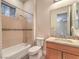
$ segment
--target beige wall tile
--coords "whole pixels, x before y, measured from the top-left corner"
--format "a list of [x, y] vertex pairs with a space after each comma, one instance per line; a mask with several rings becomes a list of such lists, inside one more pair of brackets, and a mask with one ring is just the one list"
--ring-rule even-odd
[[[32, 38], [32, 33], [24, 30], [25, 31], [21, 30], [23, 31], [19, 30], [21, 31], [12, 31], [14, 30], [8, 31], [4, 31], [3, 29], [3, 48], [6, 48], [17, 44], [25, 42], [26, 43], [27, 42], [31, 43], [32, 41], [31, 42]], [[26, 19], [21, 16], [15, 17], [16, 18], [5, 16], [2, 15], [2, 28], [5, 29], [32, 29], [32, 23], [27, 22], [27, 19]]]
[[[16, 9], [16, 17], [8, 17], [8, 16], [4, 16], [2, 15], [2, 27], [3, 29], [32, 29], [33, 26], [32, 22], [33, 21], [32, 18], [31, 19], [29, 17], [31, 17], [31, 15], [26, 14], [24, 12], [18, 9]], [[3, 30], [3, 42], [2, 43], [3, 43], [3, 48], [6, 48], [21, 43], [25, 42], [26, 44], [27, 42], [31, 43], [32, 41], [31, 40], [32, 40], [32, 35], [33, 34], [32, 31], [26, 31], [26, 30], [23, 31], [23, 30], [22, 31], [20, 30], [20, 31], [17, 30], [17, 31], [14, 31], [14, 30], [9, 30], [7, 31], [6, 30], [5, 31]], [[23, 3], [20, 2], [19, 0], [3, 0], [6, 1], [11, 4], [16, 6], [16, 7], [19, 7], [19, 8], [23, 9], [24, 7]], [[29, 5], [28, 5], [29, 6]], [[30, 6], [31, 7], [31, 6]], [[27, 9], [27, 8], [26, 8]], [[27, 17], [28, 17], [28, 18]]]
[[19, 44], [23, 42], [23, 31], [3, 31], [3, 35], [2, 33], [3, 37], [3, 41], [2, 42], [3, 44], [3, 48], [6, 48], [14, 45]]
[[13, 18], [13, 17], [2, 16], [2, 26], [3, 28], [12, 29], [32, 29], [32, 21], [30, 22], [26, 21], [28, 20], [26, 19], [21, 16]]
[[25, 44], [27, 42], [28, 43], [32, 43], [33, 41], [33, 31], [23, 31], [23, 37]]

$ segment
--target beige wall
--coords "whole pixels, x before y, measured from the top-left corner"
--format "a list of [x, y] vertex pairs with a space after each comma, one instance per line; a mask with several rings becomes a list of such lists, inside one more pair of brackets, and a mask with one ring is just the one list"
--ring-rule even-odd
[[18, 44], [23, 43], [23, 31], [3, 31], [3, 48], [5, 48]]
[[[3, 39], [3, 43], [2, 41], [3, 45], [3, 48], [5, 48], [15, 45], [25, 42], [23, 43], [32, 43], [33, 33], [32, 29], [33, 27], [32, 20], [33, 22], [32, 15], [26, 13], [22, 11], [23, 10], [25, 10], [26, 11], [30, 13], [32, 13], [32, 7], [30, 6], [32, 6], [31, 2], [32, 4], [31, 0], [26, 2], [24, 5], [18, 0], [10, 0], [12, 1], [8, 0], [4, 0], [11, 4], [17, 6], [15, 7], [19, 7], [17, 8], [16, 11], [16, 17], [11, 17], [3, 16], [2, 14], [2, 28], [4, 29], [3, 32], [3, 37], [2, 35]], [[7, 30], [7, 29], [11, 29], [12, 30]], [[23, 9], [22, 10], [19, 10], [21, 9]], [[29, 5], [29, 9], [28, 7]], [[17, 9], [19, 8], [20, 8], [20, 9]], [[30, 12], [29, 10], [30, 8]], [[23, 29], [25, 30], [22, 30]]]
[[1, 56], [2, 44], [2, 29], [1, 18], [1, 12], [0, 15], [0, 59], [1, 59], [2, 56]]
[[20, 16], [18, 17], [14, 17], [2, 16], [2, 27], [5, 29], [27, 29], [27, 21], [25, 19]]
[[[17, 17], [13, 18], [13, 17], [2, 16], [2, 24], [3, 32], [2, 30], [3, 35], [2, 33], [3, 37], [2, 35], [3, 38], [2, 42], [3, 44], [3, 48], [5, 48], [18, 44], [25, 42], [23, 43], [32, 43], [32, 35], [33, 37], [32, 29], [30, 28], [26, 28], [28, 27], [26, 19], [21, 17]], [[11, 29], [11, 30], [10, 31], [10, 29]], [[24, 30], [23, 31], [23, 29], [24, 29]]]
[[28, 12], [33, 14], [33, 0], [27, 0], [24, 4], [24, 10]]
[[47, 37], [50, 35], [50, 12], [48, 10], [49, 6], [53, 3], [52, 0], [37, 0], [36, 5], [37, 3], [36, 8], [36, 36], [44, 35], [42, 36]]
[[[2, 16], [2, 23], [3, 33], [2, 31], [3, 35], [2, 33], [3, 41], [2, 39], [3, 47], [4, 48], [5, 48], [18, 44], [25, 42], [27, 42], [27, 38], [22, 37], [24, 36], [24, 31], [21, 29], [27, 29], [26, 22], [26, 20], [21, 17], [17, 17], [13, 18], [13, 17]], [[8, 29], [12, 29], [13, 30], [8, 30]], [[17, 30], [20, 29], [22, 30]], [[15, 31], [15, 29], [16, 29], [16, 30]]]
[[[28, 0], [24, 3], [24, 10], [27, 11], [28, 13], [30, 13], [30, 14], [28, 14], [26, 12], [25, 17], [27, 18], [27, 27], [28, 29], [32, 29], [32, 31], [25, 31], [26, 34], [25, 34], [25, 37], [27, 37], [27, 39], [29, 43], [32, 43], [33, 42], [33, 0]], [[32, 14], [32, 15], [31, 14]], [[27, 36], [26, 36], [27, 35]]]
[[31, 43], [32, 45], [33, 41], [33, 31], [29, 30], [31, 31], [23, 31], [23, 40], [24, 38], [23, 42], [26, 43], [26, 42], [30, 44]]
[[1, 51], [2, 47], [2, 28], [1, 17], [1, 0], [0, 1], [0, 59], [2, 59]]
[[[28, 13], [30, 13], [30, 14], [28, 14], [26, 12], [25, 17], [27, 18], [27, 25], [29, 26], [27, 28], [31, 28], [32, 29], [33, 28], [33, 0], [28, 0], [24, 3], [24, 10], [27, 11]], [[31, 14], [32, 14], [32, 15]]]

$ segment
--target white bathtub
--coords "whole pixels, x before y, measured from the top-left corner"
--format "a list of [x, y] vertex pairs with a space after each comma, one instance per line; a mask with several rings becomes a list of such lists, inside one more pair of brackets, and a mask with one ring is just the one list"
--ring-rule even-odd
[[30, 45], [31, 44], [27, 45], [23, 43], [21, 44], [19, 44], [15, 46], [8, 48], [2, 50], [2, 59], [20, 59], [26, 55], [28, 54], [28, 49], [32, 46]]

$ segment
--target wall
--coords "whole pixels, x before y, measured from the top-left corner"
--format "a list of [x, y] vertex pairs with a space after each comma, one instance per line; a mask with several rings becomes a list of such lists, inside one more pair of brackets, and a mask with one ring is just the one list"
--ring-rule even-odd
[[2, 49], [2, 24], [1, 21], [2, 23], [1, 18], [1, 0], [0, 1], [0, 59], [2, 59], [1, 51]]
[[[27, 39], [25, 33], [27, 28], [26, 23], [27, 23], [25, 19], [21, 17], [17, 17], [13, 18], [13, 17], [2, 16], [2, 24], [3, 32], [2, 30], [3, 34], [2, 33], [3, 37], [2, 35], [3, 39], [2, 41], [3, 45], [3, 48], [5, 48], [18, 44], [25, 42], [26, 42], [28, 41], [24, 41]], [[6, 20], [5, 21], [5, 19], [6, 19]]]
[[[32, 7], [30, 7], [33, 5], [29, 4], [29, 0], [27, 3], [27, 0], [25, 4], [22, 3], [18, 0], [4, 0], [11, 4], [17, 7], [16, 12], [16, 17], [12, 17], [4, 16], [2, 14], [2, 21], [3, 35], [3, 39], [2, 44], [3, 42], [3, 48], [7, 48], [11, 46], [19, 44], [24, 42], [25, 43], [32, 43], [32, 38], [33, 34], [32, 31], [33, 33], [32, 28], [33, 27], [32, 24], [33, 18], [32, 20], [32, 15], [31, 15], [27, 13], [22, 11], [24, 10], [30, 13], [32, 12], [26, 10], [30, 8], [31, 8], [30, 11], [31, 9], [32, 11]], [[30, 6], [29, 8], [25, 6]]]
[[28, 12], [29, 13], [31, 14], [27, 14], [25, 15], [27, 19], [27, 24], [29, 29], [30, 27], [32, 30], [33, 26], [33, 0], [27, 0], [24, 4], [24, 10]]
[[24, 4], [24, 10], [32, 14], [33, 14], [33, 0], [27, 0]]
[[30, 40], [28, 41], [32, 43], [33, 41], [33, 0], [27, 0], [24, 4], [24, 10], [28, 12], [29, 13], [31, 14], [25, 14], [25, 16], [27, 19], [27, 24], [26, 24], [28, 29], [32, 29], [29, 31], [29, 30], [26, 32], [24, 33], [27, 34], [27, 40]]
[[1, 11], [0, 13], [0, 59], [2, 58], [1, 54], [2, 46], [2, 28], [1, 17]]
[[[28, 0], [24, 3], [24, 10], [31, 14], [27, 14], [26, 12], [25, 16], [27, 18], [27, 25], [28, 25], [28, 28], [31, 28], [32, 29], [33, 28], [33, 0]], [[32, 15], [31, 15], [32, 14]]]
[[[15, 18], [11, 17], [3, 16], [2, 14], [2, 29], [3, 27], [2, 36], [3, 37], [2, 44], [2, 48], [6, 48], [17, 44], [23, 43], [23, 39], [24, 41], [23, 36], [23, 31], [14, 30], [17, 29], [22, 29], [23, 27], [22, 26], [26, 27], [23, 25], [23, 20], [20, 15], [23, 15], [23, 12], [21, 10], [19, 10], [23, 8], [23, 3], [22, 3], [18, 0], [3, 0], [11, 4], [12, 5], [17, 7], [16, 12], [16, 17]], [[13, 30], [8, 30], [8, 29], [12, 29]], [[17, 8], [21, 8], [19, 9]], [[24, 22], [24, 24], [25, 24], [25, 23]]]
[[49, 6], [54, 2], [51, 0], [37, 0], [36, 3], [36, 36], [42, 36], [46, 37], [50, 36], [50, 12], [48, 10]]

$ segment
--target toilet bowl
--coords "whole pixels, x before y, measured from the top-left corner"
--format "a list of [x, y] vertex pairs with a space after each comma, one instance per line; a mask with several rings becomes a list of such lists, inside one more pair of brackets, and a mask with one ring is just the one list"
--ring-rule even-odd
[[40, 37], [37, 37], [36, 40], [36, 45], [38, 46], [34, 46], [29, 49], [29, 59], [40, 59], [42, 55], [42, 48], [41, 50], [42, 47], [44, 42], [44, 38]]
[[41, 48], [42, 47], [37, 46], [33, 46], [33, 47], [29, 49], [29, 55], [33, 55], [38, 53]]

